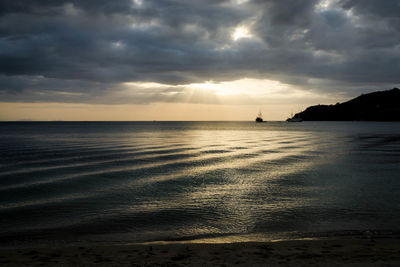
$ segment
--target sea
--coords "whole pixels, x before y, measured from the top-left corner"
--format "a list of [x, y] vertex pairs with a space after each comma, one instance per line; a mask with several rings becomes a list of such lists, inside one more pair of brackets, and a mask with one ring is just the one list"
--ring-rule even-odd
[[28, 245], [145, 243], [150, 242], [223, 242], [258, 241], [314, 237], [339, 236], [399, 235], [400, 230], [400, 122], [304, 122], [298, 123], [276, 122], [257, 123], [253, 122], [1, 122], [0, 127], [0, 246], [7, 247]]

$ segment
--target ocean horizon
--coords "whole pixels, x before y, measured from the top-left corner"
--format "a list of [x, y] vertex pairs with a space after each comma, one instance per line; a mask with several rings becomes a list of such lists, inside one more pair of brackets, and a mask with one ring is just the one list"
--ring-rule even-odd
[[277, 121], [262, 123], [230, 121], [209, 121], [71, 122], [61, 121], [33, 122], [0, 122], [0, 246], [35, 244], [116, 243], [136, 243], [160, 241], [193, 241], [206, 239], [212, 242], [262, 241], [288, 238], [321, 237], [335, 235], [361, 235], [372, 232], [390, 235], [400, 233], [400, 206], [397, 202], [400, 185], [400, 122], [313, 122], [291, 123]]

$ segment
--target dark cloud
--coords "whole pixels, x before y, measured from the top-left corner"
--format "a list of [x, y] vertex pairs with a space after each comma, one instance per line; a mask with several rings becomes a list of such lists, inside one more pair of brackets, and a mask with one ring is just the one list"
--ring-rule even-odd
[[357, 13], [363, 16], [367, 15], [369, 16], [385, 18], [390, 18], [399, 19], [400, 8], [400, 4], [398, 0], [387, 0], [383, 1], [373, 0], [341, 0], [340, 2], [342, 6], [346, 9], [353, 9]]
[[258, 8], [262, 7], [264, 17], [262, 18], [266, 20], [273, 26], [283, 26], [281, 25], [292, 27], [306, 27], [310, 24], [312, 17], [313, 9], [318, 0], [296, 0], [298, 1], [290, 0], [266, 0], [268, 1], [253, 0], [252, 3]]
[[[146, 93], [136, 91], [137, 97], [124, 98], [119, 96], [123, 82], [156, 82], [173, 86], [210, 80], [219, 81], [233, 80], [248, 77], [274, 79], [316, 90], [336, 90], [341, 94], [345, 89], [395, 86], [400, 83], [400, 6], [398, 1], [386, 0], [349, 0], [331, 1], [331, 5], [323, 5], [319, 0], [253, 0], [238, 4], [233, 1], [223, 1], [145, 0], [141, 1], [123, 0], [107, 1], [103, 0], [69, 1], [54, 0], [42, 1], [2, 0], [0, 5], [0, 91], [3, 101], [47, 101], [80, 102], [120, 102], [124, 99], [134, 102], [171, 101], [171, 95], [154, 88], [146, 88]], [[237, 26], [246, 26], [251, 33], [253, 38], [232, 39], [232, 34]], [[182, 92], [174, 92], [176, 101], [184, 99]], [[339, 89], [335, 84], [342, 85]], [[117, 96], [112, 97], [114, 91]]]

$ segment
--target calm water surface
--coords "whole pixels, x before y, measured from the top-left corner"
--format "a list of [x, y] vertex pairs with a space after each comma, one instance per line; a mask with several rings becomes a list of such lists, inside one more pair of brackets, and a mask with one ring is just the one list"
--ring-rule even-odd
[[207, 238], [224, 238], [225, 242], [247, 238], [256, 240], [306, 236], [357, 233], [373, 230], [388, 233], [400, 231], [400, 123], [356, 122], [312, 122], [294, 123], [276, 122], [257, 124], [250, 122], [127, 122], [78, 123], [60, 122], [38, 123], [21, 122], [17, 123], [0, 123], [0, 244], [5, 245], [24, 243], [68, 242], [141, 242], [163, 240], [197, 240]]

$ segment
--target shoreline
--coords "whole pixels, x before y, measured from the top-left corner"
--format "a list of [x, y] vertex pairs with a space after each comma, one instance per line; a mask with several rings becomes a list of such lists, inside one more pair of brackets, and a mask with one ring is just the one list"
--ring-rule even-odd
[[269, 241], [265, 242], [210, 243], [193, 243], [182, 241], [175, 242], [136, 244], [61, 246], [34, 248], [0, 248], [0, 266], [152, 266], [156, 265], [175, 266], [287, 266], [300, 265], [353, 266], [400, 265], [400, 241], [398, 237], [392, 238], [368, 237], [346, 238], [329, 237], [323, 238]]

